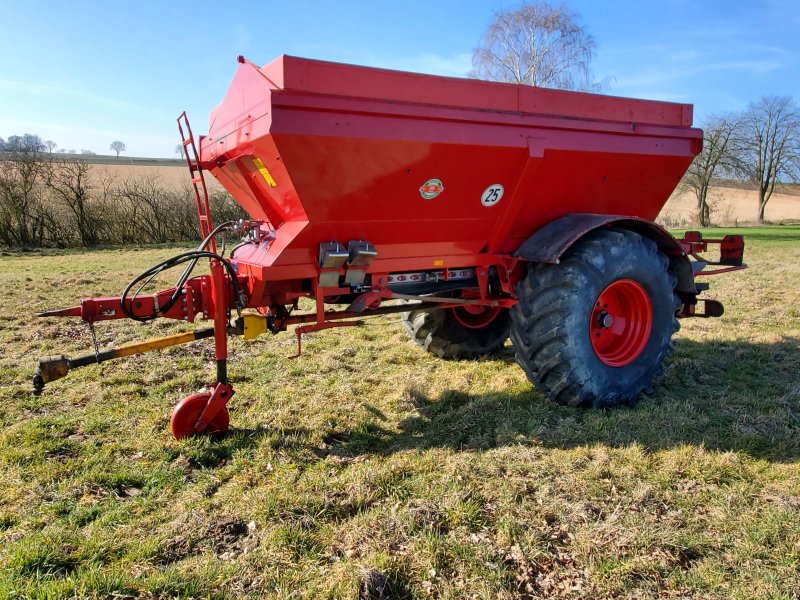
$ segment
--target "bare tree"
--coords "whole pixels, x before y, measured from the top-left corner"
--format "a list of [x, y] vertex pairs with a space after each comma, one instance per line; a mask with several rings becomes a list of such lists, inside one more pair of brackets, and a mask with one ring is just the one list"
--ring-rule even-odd
[[93, 199], [90, 181], [90, 165], [80, 159], [54, 159], [51, 163], [46, 179], [46, 185], [56, 199], [64, 203], [68, 209], [74, 229], [78, 234], [82, 246], [87, 247], [94, 246], [100, 241], [102, 218], [104, 211], [101, 204]]
[[111, 143], [109, 148], [116, 153], [116, 157], [119, 158], [120, 153], [126, 150], [126, 145], [121, 141], [118, 140]]
[[696, 156], [686, 173], [681, 183], [682, 187], [693, 192], [697, 199], [698, 214], [701, 226], [710, 226], [710, 208], [708, 200], [708, 194], [714, 178], [724, 173], [732, 174], [738, 170], [740, 165], [740, 147], [737, 136], [740, 122], [736, 116], [715, 116], [711, 115], [706, 121], [704, 128], [704, 142], [702, 152]]
[[169, 216], [170, 204], [167, 200], [164, 186], [158, 174], [157, 175], [132, 176], [120, 181], [116, 187], [116, 195], [119, 202], [130, 216], [131, 221], [128, 225], [134, 228], [137, 241], [145, 240], [157, 243], [162, 243], [170, 241], [170, 220]]
[[563, 89], [596, 91], [602, 84], [593, 84], [590, 66], [596, 47], [594, 39], [578, 21], [578, 16], [563, 5], [556, 6], [542, 1], [523, 5], [519, 8], [496, 14], [495, 19], [490, 25], [479, 48], [474, 51], [472, 76], [476, 78]]
[[180, 155], [180, 158], [183, 159], [184, 157], [184, 148], [183, 144], [177, 144], [175, 147], [175, 153]]
[[45, 147], [38, 136], [27, 134], [23, 136], [11, 136], [6, 143], [6, 147], [0, 168], [0, 243], [8, 246], [29, 247], [40, 245], [43, 237], [43, 221], [44, 203], [41, 184], [46, 172], [45, 164], [42, 153]]
[[10, 136], [6, 143], [6, 150], [10, 152], [16, 152], [30, 156], [35, 154], [37, 155], [45, 151], [46, 147], [45, 143], [41, 140], [40, 136], [27, 133], [21, 136], [15, 135]]
[[784, 181], [797, 179], [800, 172], [800, 110], [790, 97], [769, 96], [749, 105], [742, 118], [742, 142], [744, 150], [744, 166], [749, 177], [756, 185], [759, 193], [759, 205], [758, 218], [760, 223], [764, 223], [765, 208], [776, 186]]

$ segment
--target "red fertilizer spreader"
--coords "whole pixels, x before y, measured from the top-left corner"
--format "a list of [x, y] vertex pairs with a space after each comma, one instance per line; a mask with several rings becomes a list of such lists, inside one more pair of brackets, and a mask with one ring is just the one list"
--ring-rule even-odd
[[[184, 252], [143, 272], [118, 297], [83, 299], [77, 307], [40, 313], [47, 317], [77, 317], [91, 324], [109, 319], [211, 321], [214, 326], [72, 358], [53, 356], [41, 359], [33, 382], [36, 392], [74, 368], [213, 336], [217, 368], [216, 379], [205, 392], [188, 396], [175, 407], [170, 424], [175, 437], [228, 430], [228, 402], [234, 393], [227, 376], [228, 335], [250, 339], [295, 325], [299, 354], [303, 335], [330, 328], [360, 325], [366, 317], [400, 312], [411, 340], [443, 359], [468, 359], [501, 352], [510, 338], [519, 363], [535, 386], [552, 400], [570, 406], [609, 407], [634, 403], [660, 375], [680, 318], [722, 316], [721, 302], [698, 298], [709, 286], [695, 278], [744, 268], [742, 236], [707, 239], [692, 231], [677, 239], [653, 222], [702, 145], [702, 131], [692, 127], [692, 105], [622, 98], [483, 81], [431, 76], [282, 56], [261, 68], [239, 56], [239, 66], [224, 101], [211, 112], [208, 134], [195, 141], [185, 113], [177, 119], [196, 197], [202, 243], [194, 251]], [[249, 215], [248, 220], [212, 225], [204, 174], [214, 175]], [[179, 265], [184, 267], [174, 287], [154, 294], [141, 293], [150, 279]], [[224, 231], [242, 240], [226, 257], [215, 240]], [[191, 276], [196, 263], [210, 260], [210, 275]], [[301, 298], [313, 299], [315, 310], [300, 312]], [[710, 245], [719, 248], [717, 260], [703, 258]]]

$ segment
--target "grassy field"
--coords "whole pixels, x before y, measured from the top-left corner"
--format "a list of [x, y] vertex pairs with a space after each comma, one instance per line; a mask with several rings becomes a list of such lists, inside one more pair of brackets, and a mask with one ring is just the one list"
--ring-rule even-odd
[[[36, 360], [40, 355], [85, 353], [92, 342], [86, 326], [66, 320], [35, 320], [32, 313], [92, 295], [116, 295], [134, 275], [176, 249], [8, 254], [0, 259], [0, 598], [261, 597], [356, 598], [367, 589], [388, 597], [438, 598], [627, 597], [654, 598], [797, 598], [800, 580], [800, 226], [745, 230], [749, 270], [716, 278], [710, 295], [726, 303], [723, 319], [684, 321], [662, 382], [637, 408], [605, 412], [559, 408], [534, 391], [509, 353], [493, 360], [446, 362], [425, 354], [408, 340], [395, 316], [372, 321], [366, 327], [309, 335], [302, 358], [285, 360], [295, 349], [292, 334], [232, 344], [231, 374], [237, 393], [231, 402], [232, 433], [221, 439], [172, 440], [167, 428], [172, 405], [213, 378], [211, 341], [77, 371], [36, 397], [27, 391]], [[179, 331], [182, 325], [119, 323], [100, 324], [97, 337], [103, 346]]]

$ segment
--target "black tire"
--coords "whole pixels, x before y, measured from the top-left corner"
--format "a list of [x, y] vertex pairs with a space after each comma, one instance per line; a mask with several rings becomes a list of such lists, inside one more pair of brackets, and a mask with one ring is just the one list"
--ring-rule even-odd
[[501, 309], [493, 320], [482, 328], [469, 328], [460, 323], [452, 309], [440, 309], [431, 311], [419, 310], [401, 313], [403, 324], [410, 337], [425, 350], [441, 358], [450, 359], [476, 358], [485, 355], [495, 354], [501, 351], [510, 334], [511, 323], [508, 309]]
[[[643, 392], [650, 391], [654, 380], [663, 373], [663, 362], [671, 350], [671, 337], [680, 328], [676, 316], [681, 303], [674, 291], [678, 278], [669, 271], [669, 259], [660, 252], [653, 241], [627, 230], [606, 229], [592, 232], [574, 244], [557, 265], [534, 264], [529, 266], [526, 276], [515, 286], [519, 302], [510, 311], [512, 326], [511, 336], [517, 359], [531, 382], [548, 397], [562, 405], [600, 408], [634, 404]], [[650, 335], [641, 334], [643, 349], [628, 363], [621, 366], [608, 366], [592, 346], [590, 327], [594, 307], [602, 292], [618, 280], [632, 280], [645, 290], [652, 308]]]

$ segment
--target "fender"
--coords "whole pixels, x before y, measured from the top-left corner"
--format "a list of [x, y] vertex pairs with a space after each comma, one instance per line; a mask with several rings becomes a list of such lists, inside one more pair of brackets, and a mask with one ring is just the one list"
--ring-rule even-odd
[[549, 264], [557, 264], [564, 253], [580, 239], [590, 232], [603, 227], [612, 226], [633, 231], [655, 242], [661, 252], [670, 259], [671, 268], [678, 278], [676, 292], [695, 295], [697, 291], [689, 257], [680, 242], [662, 227], [651, 221], [639, 217], [585, 213], [573, 213], [559, 218], [549, 223], [530, 236], [517, 250], [513, 255], [525, 261]]

